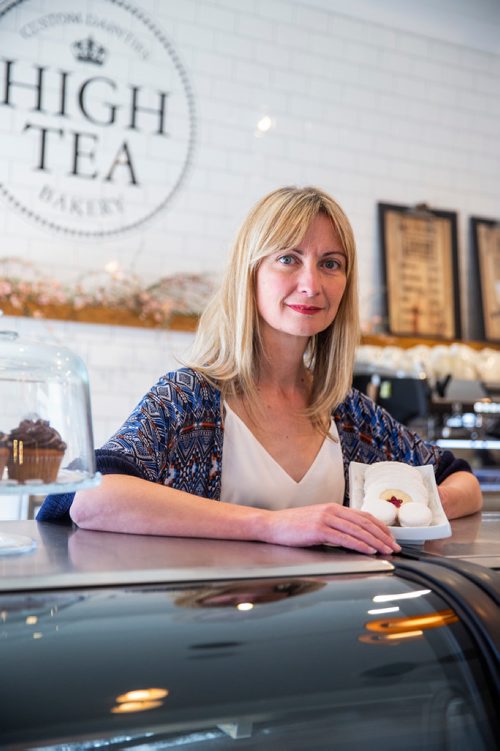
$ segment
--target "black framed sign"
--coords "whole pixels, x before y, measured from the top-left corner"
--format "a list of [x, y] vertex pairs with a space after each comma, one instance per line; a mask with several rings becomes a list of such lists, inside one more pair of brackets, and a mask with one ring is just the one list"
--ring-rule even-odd
[[500, 220], [471, 217], [471, 231], [474, 257], [478, 274], [482, 305], [481, 306], [483, 330], [485, 339], [496, 342], [500, 342]]
[[460, 338], [460, 323], [457, 234], [457, 213], [432, 209], [421, 204], [415, 207], [378, 203], [379, 223], [386, 291], [387, 319], [390, 333], [397, 335], [437, 338], [446, 340]]

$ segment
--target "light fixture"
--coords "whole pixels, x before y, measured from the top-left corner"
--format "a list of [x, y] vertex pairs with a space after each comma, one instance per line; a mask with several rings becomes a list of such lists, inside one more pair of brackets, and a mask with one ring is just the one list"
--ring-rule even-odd
[[257, 123], [257, 130], [261, 133], [265, 133], [269, 131], [273, 127], [274, 123], [271, 117], [265, 114]]
[[106, 263], [104, 267], [105, 271], [111, 274], [115, 274], [116, 273], [120, 270], [120, 266], [119, 262], [115, 259], [113, 259]]

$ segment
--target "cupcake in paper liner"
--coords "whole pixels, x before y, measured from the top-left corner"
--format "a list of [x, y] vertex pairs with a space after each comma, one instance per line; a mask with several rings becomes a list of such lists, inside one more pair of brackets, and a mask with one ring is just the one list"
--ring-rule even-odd
[[6, 466], [9, 454], [8, 440], [9, 436], [5, 434], [0, 431], [0, 480], [2, 480], [3, 475], [5, 467]]
[[29, 480], [39, 480], [46, 484], [56, 481], [58, 473], [67, 445], [62, 439], [59, 433], [47, 421], [40, 419], [25, 419], [9, 434], [9, 456], [7, 465], [9, 479], [23, 483]]

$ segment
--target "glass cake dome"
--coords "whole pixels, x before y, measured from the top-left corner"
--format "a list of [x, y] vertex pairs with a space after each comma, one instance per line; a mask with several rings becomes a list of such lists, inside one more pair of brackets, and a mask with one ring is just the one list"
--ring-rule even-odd
[[64, 493], [91, 487], [99, 483], [100, 475], [96, 474], [92, 428], [88, 374], [83, 361], [68, 349], [40, 342], [22, 340], [15, 332], [0, 332], [0, 495]]

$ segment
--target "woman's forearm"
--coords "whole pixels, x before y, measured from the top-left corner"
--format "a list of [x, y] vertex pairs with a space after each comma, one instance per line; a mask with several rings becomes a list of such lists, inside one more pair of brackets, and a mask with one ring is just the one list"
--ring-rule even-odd
[[448, 518], [452, 519], [472, 514], [478, 511], [482, 508], [483, 501], [480, 486], [478, 480], [472, 473], [464, 471], [460, 471], [454, 473], [444, 480], [438, 487], [439, 493], [444, 510]]
[[264, 516], [269, 513], [262, 509], [216, 502], [142, 479], [126, 475], [111, 474], [104, 476], [99, 487], [77, 493], [70, 510], [71, 519], [81, 528], [128, 533], [227, 539], [257, 540], [264, 525]]
[[140, 534], [236, 540], [258, 541], [290, 546], [338, 545], [368, 554], [378, 553], [389, 554], [400, 549], [386, 526], [369, 514], [333, 503], [319, 504], [275, 511], [235, 504], [214, 501], [128, 475], [105, 475], [99, 487], [77, 493], [70, 511], [71, 518], [79, 526], [86, 529]]

